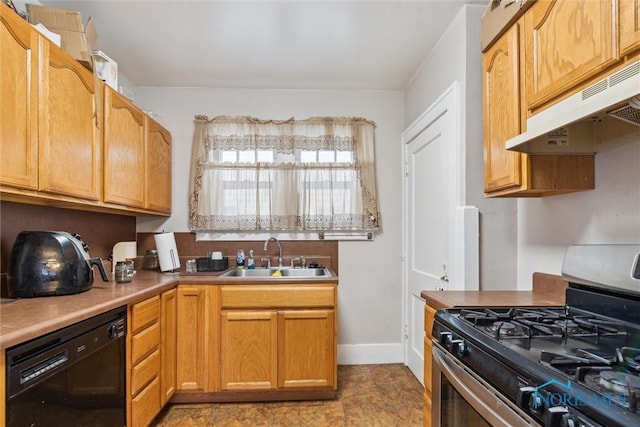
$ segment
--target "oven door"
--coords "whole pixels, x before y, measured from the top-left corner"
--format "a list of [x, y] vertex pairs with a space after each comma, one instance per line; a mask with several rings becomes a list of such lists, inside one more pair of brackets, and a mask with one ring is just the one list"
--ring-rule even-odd
[[466, 426], [522, 426], [541, 425], [528, 416], [513, 403], [508, 400], [490, 385], [479, 377], [434, 341], [432, 352], [433, 358], [432, 384], [433, 388], [432, 420], [433, 426], [449, 427]]

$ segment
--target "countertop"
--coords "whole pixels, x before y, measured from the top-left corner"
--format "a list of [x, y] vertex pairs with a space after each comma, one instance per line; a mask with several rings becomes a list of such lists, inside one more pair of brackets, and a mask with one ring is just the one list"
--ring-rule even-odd
[[[162, 273], [154, 271], [138, 270], [132, 282], [123, 283], [103, 282], [98, 276], [89, 290], [78, 294], [61, 296], [15, 299], [3, 299], [0, 305], [0, 351], [10, 347], [118, 307], [139, 302], [173, 288], [179, 284], [212, 284], [219, 285], [266, 284], [273, 283], [271, 279], [249, 278], [226, 278], [218, 277], [224, 272], [187, 274], [181, 273]], [[304, 284], [335, 282], [339, 279], [332, 270], [332, 277], [285, 279], [277, 284], [289, 283]]]
[[565, 304], [565, 295], [567, 283], [559, 276], [542, 273], [533, 273], [533, 291], [422, 291], [421, 296], [427, 304], [437, 309], [456, 307], [486, 307], [545, 306], [561, 306]]

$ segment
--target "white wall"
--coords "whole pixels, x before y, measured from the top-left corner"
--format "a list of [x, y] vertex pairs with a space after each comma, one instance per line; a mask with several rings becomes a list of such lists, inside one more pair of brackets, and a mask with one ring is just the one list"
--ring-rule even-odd
[[424, 62], [405, 92], [405, 126], [413, 122], [454, 79], [463, 82], [466, 102], [465, 125], [467, 148], [467, 204], [479, 206], [480, 212], [481, 289], [507, 289], [530, 290], [532, 273], [538, 271], [560, 275], [562, 262], [567, 247], [573, 244], [614, 243], [640, 243], [640, 141], [621, 146], [615, 141], [600, 143], [596, 157], [596, 190], [541, 198], [484, 199], [482, 193], [481, 54], [479, 44], [479, 24], [484, 7], [468, 6], [455, 19], [434, 50]]
[[518, 204], [518, 288], [526, 289], [527, 281], [533, 271], [539, 271], [560, 275], [564, 253], [567, 247], [573, 244], [626, 243], [640, 243], [640, 137], [636, 142], [616, 147], [611, 144], [600, 144], [596, 158], [596, 181], [595, 190], [536, 199], [519, 199]]
[[381, 213], [381, 229], [373, 242], [353, 241], [339, 243], [339, 363], [398, 362], [402, 359], [401, 340], [401, 161], [400, 136], [403, 129], [403, 93], [398, 91], [323, 91], [192, 88], [162, 88], [136, 87], [136, 104], [158, 115], [158, 119], [173, 135], [173, 214], [167, 220], [138, 217], [137, 227], [139, 232], [166, 231], [188, 232], [187, 195], [194, 115], [249, 115], [261, 118], [284, 119], [294, 116], [299, 119], [315, 116], [361, 116], [376, 122], [376, 157], [378, 194]]
[[476, 206], [480, 213], [480, 289], [485, 290], [514, 289], [516, 281], [516, 231], [517, 227], [516, 208], [516, 199], [484, 199], [483, 194], [482, 95], [481, 76], [480, 19], [485, 10], [484, 6], [465, 6], [455, 18], [434, 49], [421, 66], [406, 89], [404, 106], [405, 114], [404, 122], [406, 128], [425, 110], [456, 80], [460, 83], [464, 108], [461, 112], [462, 124], [462, 132], [466, 147], [460, 166], [465, 174], [466, 190], [463, 203], [467, 205]]

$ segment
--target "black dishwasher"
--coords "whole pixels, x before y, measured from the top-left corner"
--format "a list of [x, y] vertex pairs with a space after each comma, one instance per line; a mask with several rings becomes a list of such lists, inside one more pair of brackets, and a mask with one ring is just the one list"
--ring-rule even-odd
[[126, 335], [126, 306], [113, 310], [7, 349], [6, 356], [6, 426], [11, 427], [75, 426], [120, 427], [126, 425], [125, 371], [126, 367], [125, 339]]

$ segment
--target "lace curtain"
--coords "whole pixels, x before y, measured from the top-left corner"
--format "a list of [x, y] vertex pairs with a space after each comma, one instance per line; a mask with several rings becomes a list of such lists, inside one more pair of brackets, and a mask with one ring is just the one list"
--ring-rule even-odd
[[362, 118], [343, 118], [321, 117], [298, 121], [292, 118], [284, 121], [262, 120], [250, 117], [233, 117], [221, 116], [210, 119], [205, 116], [196, 116], [192, 155], [189, 209], [189, 223], [191, 231], [289, 231], [376, 230], [379, 226], [379, 216], [376, 192], [374, 152], [374, 123]]

